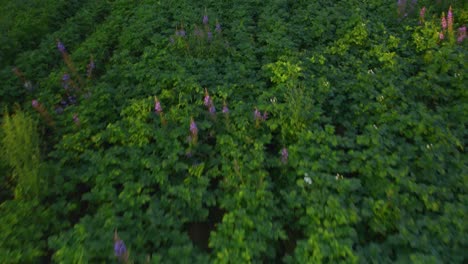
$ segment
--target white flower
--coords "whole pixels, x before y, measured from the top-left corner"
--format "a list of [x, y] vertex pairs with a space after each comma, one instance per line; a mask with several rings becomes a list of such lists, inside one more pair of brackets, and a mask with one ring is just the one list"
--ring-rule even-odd
[[[312, 181], [310, 177], [306, 176], [304, 178], [304, 182], [310, 185], [311, 183], [312, 185]], [[307, 173], [306, 174], [307, 176]]]
[[336, 180], [343, 179], [343, 175], [339, 174], [338, 172], [335, 177]]

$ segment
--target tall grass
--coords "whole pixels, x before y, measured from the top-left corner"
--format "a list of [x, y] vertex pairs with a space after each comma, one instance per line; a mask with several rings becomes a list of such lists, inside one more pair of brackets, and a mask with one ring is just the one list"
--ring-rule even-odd
[[18, 109], [15, 114], [11, 115], [4, 113], [2, 127], [3, 133], [1, 158], [5, 160], [7, 164], [9, 164], [13, 170], [13, 177], [16, 182], [15, 195], [15, 199], [34, 198], [39, 195], [39, 174], [40, 162], [39, 139], [37, 131], [37, 122], [25, 113]]

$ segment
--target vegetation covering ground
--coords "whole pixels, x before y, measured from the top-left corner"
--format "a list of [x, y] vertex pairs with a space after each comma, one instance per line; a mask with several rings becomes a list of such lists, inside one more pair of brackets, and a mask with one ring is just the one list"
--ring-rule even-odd
[[468, 137], [467, 40], [468, 9], [465, 1], [304, 0], [224, 1], [174, 1], [134, 0], [90, 1], [42, 0], [20, 1], [0, 0], [0, 103], [1, 113], [0, 198], [0, 263], [319, 263], [466, 263], [468, 259], [468, 167], [466, 151]]

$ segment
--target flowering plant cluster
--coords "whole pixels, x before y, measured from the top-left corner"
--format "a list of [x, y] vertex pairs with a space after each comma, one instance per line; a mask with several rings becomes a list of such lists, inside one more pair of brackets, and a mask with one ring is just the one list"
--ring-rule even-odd
[[7, 1], [0, 13], [0, 26], [6, 33], [0, 55], [1, 138], [0, 159], [0, 263], [338, 263], [342, 262], [359, 263], [463, 263], [467, 259], [465, 225], [467, 186], [459, 183], [466, 182], [466, 83], [466, 8], [457, 1], [312, 1], [236, 1], [236, 8], [224, 2], [139, 1], [40, 1], [33, 6], [50, 11], [51, 21], [18, 1]]
[[213, 49], [219, 49], [219, 45], [222, 41], [222, 27], [218, 20], [216, 20], [214, 27], [210, 24], [208, 16], [205, 10], [205, 13], [202, 18], [202, 25], [194, 24], [192, 33], [187, 33], [184, 24], [177, 25], [174, 35], [170, 36], [169, 39], [170, 44], [174, 46], [175, 45], [182, 48], [191, 53], [193, 52], [198, 53], [213, 52]]
[[[438, 33], [438, 37], [440, 41], [442, 41], [448, 38], [449, 41], [452, 42], [456, 39], [457, 44], [461, 44], [466, 37], [466, 25], [461, 25], [455, 32], [454, 27], [454, 17], [453, 13], [452, 6], [450, 6], [447, 12], [447, 16], [443, 11], [440, 20], [440, 30]], [[426, 7], [423, 6], [420, 11], [419, 20], [420, 24], [424, 24], [425, 19]]]

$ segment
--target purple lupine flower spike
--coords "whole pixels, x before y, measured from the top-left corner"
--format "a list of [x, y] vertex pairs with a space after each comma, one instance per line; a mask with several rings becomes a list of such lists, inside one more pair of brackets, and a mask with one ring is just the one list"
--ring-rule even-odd
[[37, 99], [33, 99], [31, 103], [33, 108], [37, 111], [39, 112], [39, 113], [45, 120], [50, 126], [54, 126], [54, 122], [51, 118], [46, 109]]
[[221, 26], [219, 22], [217, 20], [215, 30], [218, 34], [219, 33], [221, 32]]
[[207, 25], [209, 21], [208, 18], [209, 17], [205, 14], [203, 17], [203, 20], [202, 21], [204, 25]]
[[257, 120], [261, 120], [262, 118], [262, 116], [260, 112], [257, 108], [255, 108], [254, 115], [254, 119]]
[[222, 108], [222, 113], [227, 114], [229, 113], [229, 109], [226, 103], [224, 101], [223, 110]]
[[193, 136], [196, 136], [198, 133], [198, 129], [196, 124], [193, 118], [191, 118], [190, 127], [190, 131]]
[[450, 6], [448, 11], [447, 18], [448, 30], [451, 31], [453, 30], [453, 18], [452, 7]]
[[163, 110], [161, 104], [159, 100], [155, 95], [154, 97], [155, 104], [154, 108], [155, 112], [160, 116], [161, 122], [164, 126], [166, 123], [166, 119], [165, 121]]
[[119, 257], [119, 258], [124, 256], [126, 252], [126, 247], [123, 241], [124, 240], [119, 240], [114, 243], [114, 251], [116, 256]]
[[406, 0], [398, 0], [397, 4], [398, 8], [398, 12], [399, 16], [403, 16], [404, 14], [406, 17], [406, 13], [405, 15], [404, 13], [406, 6]]
[[58, 50], [62, 53], [65, 53], [66, 51], [66, 49], [63, 43], [62, 42], [57, 40], [57, 46]]
[[463, 42], [463, 41], [466, 36], [466, 26], [462, 26], [464, 27], [460, 27], [458, 30], [457, 42], [459, 43]]
[[62, 114], [64, 110], [61, 106], [59, 106], [55, 108], [55, 112], [58, 114]]
[[288, 159], [288, 150], [284, 147], [281, 151], [281, 160], [283, 163], [287, 163]]
[[420, 23], [422, 24], [424, 21], [425, 16], [426, 8], [423, 6], [420, 11]]
[[77, 114], [74, 114], [73, 116], [73, 120], [75, 124], [79, 126], [80, 124], [80, 120]]
[[157, 113], [161, 113], [162, 112], [162, 108], [160, 103], [158, 100], [155, 105], [155, 110]]
[[209, 112], [212, 114], [215, 114], [216, 113], [216, 109], [214, 105], [212, 103], [209, 108]]
[[70, 75], [66, 73], [62, 76], [62, 81], [67, 82], [70, 80]]
[[191, 117], [190, 124], [190, 135], [188, 136], [189, 144], [195, 144], [197, 143], [198, 135], [198, 129], [196, 124], [193, 118], [194, 117]]
[[201, 37], [202, 35], [202, 31], [196, 26], [195, 25], [194, 33], [196, 37]]
[[155, 97], [155, 108], [154, 106], [155, 112], [157, 112], [158, 114], [162, 113], [162, 108], [159, 100]]
[[265, 110], [262, 117], [263, 122], [264, 121], [267, 120], [268, 116], [268, 114]]
[[215, 106], [214, 106], [212, 98], [210, 97], [207, 89], [205, 88], [204, 105], [207, 106], [208, 110], [211, 114], [215, 114], [216, 110]]
[[213, 33], [210, 31], [207, 32], [207, 37], [209, 41], [211, 41], [213, 37]]
[[441, 19], [441, 25], [443, 30], [446, 30], [447, 28], [447, 22], [444, 12]]
[[71, 95], [69, 96], [68, 97], [68, 102], [72, 105], [77, 103], [77, 99], [76, 96]]
[[155, 95], [154, 100], [155, 104], [154, 109], [156, 113], [161, 114], [163, 112], [161, 104], [158, 98]]
[[212, 101], [206, 88], [205, 89], [205, 94], [204, 101], [204, 105], [208, 107], [212, 104]]
[[442, 40], [445, 38], [444, 34], [442, 33], [444, 32], [439, 32], [439, 39]]
[[91, 56], [89, 64], [87, 66], [87, 77], [90, 78], [91, 78], [93, 70], [95, 69], [95, 63], [92, 57]]
[[64, 88], [64, 89], [68, 89], [69, 87], [70, 79], [70, 75], [66, 73], [62, 76], [62, 84]]
[[114, 235], [114, 250], [115, 256], [124, 261], [125, 262], [129, 261], [128, 260], [128, 254], [127, 249], [123, 240], [119, 238], [118, 233], [117, 235], [117, 230], [115, 230]]

